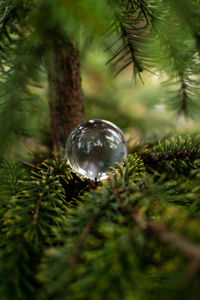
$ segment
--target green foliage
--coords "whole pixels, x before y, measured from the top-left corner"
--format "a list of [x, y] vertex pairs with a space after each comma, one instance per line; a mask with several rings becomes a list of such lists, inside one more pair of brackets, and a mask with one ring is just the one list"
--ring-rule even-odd
[[120, 6], [115, 13], [116, 21], [112, 25], [110, 30], [111, 32], [116, 31], [118, 36], [115, 38], [114, 42], [109, 45], [108, 49], [112, 50], [113, 54], [111, 58], [108, 63], [112, 61], [114, 64], [118, 64], [119, 68], [115, 75], [119, 74], [123, 70], [131, 64], [133, 64], [133, 71], [135, 76], [140, 74], [143, 70], [147, 69], [148, 64], [144, 56], [145, 38], [149, 35], [150, 31], [150, 21], [152, 17], [151, 13], [148, 7], [148, 3], [145, 1], [119, 1]]
[[[172, 180], [165, 177], [169, 175], [165, 170], [161, 176], [147, 175], [142, 160], [135, 155], [126, 161], [124, 168], [119, 167], [106, 183], [95, 190], [83, 196], [83, 202], [76, 208], [71, 208], [61, 238], [63, 246], [51, 248], [46, 252], [38, 278], [45, 286], [41, 293], [41, 298], [52, 299], [115, 299], [175, 299], [179, 298], [188, 299], [197, 299], [199, 291], [198, 277], [198, 267], [190, 274], [190, 265], [184, 257], [185, 251], [184, 247], [194, 247], [190, 239], [199, 242], [199, 220], [198, 205], [199, 201], [197, 185], [198, 179], [194, 173], [187, 175], [176, 176], [176, 171]], [[198, 152], [195, 140], [192, 147], [190, 138], [184, 140], [180, 138], [178, 142], [172, 141], [167, 144], [164, 140], [160, 145], [160, 149], [170, 153], [170, 149], [176, 150], [186, 148]], [[191, 254], [190, 258], [192, 267], [196, 260]], [[167, 241], [161, 238], [169, 233], [170, 237]], [[169, 228], [167, 232], [163, 224]], [[180, 255], [176, 248], [180, 250]], [[192, 169], [191, 164], [188, 168]]]
[[130, 116], [121, 110], [120, 103], [117, 99], [113, 98], [113, 95], [106, 95], [109, 99], [109, 101], [102, 96], [95, 99], [91, 97], [89, 97], [85, 98], [85, 111], [86, 119], [101, 119], [110, 120], [110, 116], [112, 115], [112, 121], [114, 124], [118, 124], [118, 126], [122, 129], [124, 129], [128, 127], [131, 127], [131, 125], [137, 126], [141, 129], [139, 125], [141, 125], [137, 119]]
[[0, 165], [0, 190], [1, 204], [3, 200], [4, 202], [4, 197], [7, 196], [8, 198], [13, 195], [14, 195], [20, 191], [22, 187], [21, 184], [21, 179], [25, 180], [27, 175], [25, 170], [23, 169], [21, 164], [9, 161], [3, 160]]
[[192, 138], [191, 136], [180, 136], [176, 138], [172, 137], [161, 142], [150, 147], [145, 149], [143, 156], [144, 161], [148, 164], [149, 169], [152, 170], [152, 168], [158, 172], [168, 171], [168, 172], [172, 171], [172, 175], [178, 173], [189, 174], [191, 170], [199, 169], [200, 165], [200, 150], [199, 152], [200, 146], [200, 140], [198, 136]]
[[[65, 299], [68, 297], [71, 299], [95, 299], [104, 297], [105, 299], [120, 296], [128, 291], [123, 290], [123, 280], [126, 282], [127, 277], [131, 278], [126, 272], [126, 266], [131, 262], [135, 262], [132, 253], [123, 266], [119, 267], [120, 259], [128, 248], [126, 244], [126, 234], [131, 231], [123, 211], [130, 202], [130, 194], [141, 186], [144, 175], [144, 166], [141, 160], [136, 155], [129, 158], [125, 163], [125, 167], [118, 166], [113, 177], [110, 177], [110, 181], [106, 182], [98, 189], [83, 196], [82, 203], [75, 209], [70, 209], [65, 227], [64, 241], [67, 237], [63, 247], [57, 249], [50, 249], [49, 253], [50, 262], [46, 261], [46, 263], [43, 267], [43, 271], [40, 277], [42, 281], [46, 282], [47, 296], [48, 299]], [[122, 276], [125, 275], [125, 278], [120, 282], [117, 276], [116, 271]], [[130, 271], [133, 275], [134, 269], [130, 268]], [[123, 247], [123, 240], [125, 244]], [[91, 294], [91, 287], [93, 292]]]
[[[1, 32], [0, 47], [0, 72], [1, 76], [0, 85], [0, 93], [1, 97], [0, 108], [0, 132], [1, 144], [0, 155], [4, 155], [9, 148], [18, 143], [21, 136], [36, 136], [38, 127], [37, 122], [30, 121], [35, 110], [38, 106], [38, 91], [32, 87], [39, 86], [44, 77], [43, 72], [46, 76], [46, 67], [54, 47], [54, 39], [51, 38], [55, 35], [57, 40], [61, 41], [65, 40], [67, 36], [71, 36], [70, 28], [73, 29], [73, 35], [82, 23], [88, 30], [100, 28], [103, 30], [104, 21], [100, 17], [106, 11], [103, 8], [103, 3], [99, 4], [91, 1], [78, 1], [75, 5], [73, 1], [66, 3], [62, 1], [57, 2], [51, 1], [30, 2], [24, 0], [16, 1], [6, 0], [0, 7], [0, 28]], [[66, 20], [75, 26], [67, 26]], [[86, 18], [84, 11], [88, 13], [88, 19]], [[90, 11], [91, 6], [93, 6], [92, 15]]]
[[[0, 255], [1, 259], [0, 268], [0, 299], [27, 299], [34, 294], [38, 284], [35, 277], [39, 263], [45, 247], [53, 245], [56, 238], [56, 228], [62, 227], [67, 214], [67, 207], [74, 205], [75, 201], [73, 197], [78, 201], [82, 189], [87, 187], [87, 183], [83, 184], [81, 179], [76, 180], [65, 161], [58, 159], [51, 161], [43, 162], [37, 170], [32, 172], [31, 180], [18, 179], [18, 183], [16, 183], [16, 172], [12, 169], [10, 173], [7, 177], [11, 178], [10, 183], [10, 189], [13, 185], [15, 190], [11, 190], [6, 208], [2, 209], [3, 213], [1, 217], [1, 246]], [[68, 188], [70, 182], [74, 178], [73, 185]], [[2, 173], [5, 172], [5, 168], [1, 168]], [[19, 189], [18, 186], [19, 181], [21, 185]], [[7, 173], [10, 170], [6, 168]]]
[[[18, 166], [6, 175], [12, 188], [9, 201], [2, 216], [1, 237], [0, 291], [1, 299], [27, 299], [31, 297], [39, 299], [136, 299], [180, 299], [197, 299], [199, 291], [198, 276], [200, 255], [198, 243], [200, 242], [199, 227], [199, 163], [199, 138], [189, 136], [168, 139], [144, 148], [146, 151], [131, 155], [124, 162], [124, 166], [116, 165], [116, 169], [112, 169], [109, 178], [96, 186], [92, 183], [83, 180], [73, 173], [61, 156], [42, 163], [36, 170], [32, 171], [31, 179], [21, 180], [16, 178], [25, 176]], [[5, 174], [6, 164], [2, 163], [1, 174]], [[152, 159], [155, 163], [152, 167]]]
[[199, 29], [198, 25], [199, 9], [198, 1], [171, 1], [155, 0], [95, 1], [63, 1], [43, 0], [37, 1], [15, 0], [5, 0], [0, 3], [0, 31], [1, 35], [0, 42], [0, 132], [1, 144], [0, 155], [2, 156], [15, 145], [22, 141], [22, 137], [38, 136], [38, 119], [31, 118], [40, 106], [40, 99], [37, 87], [41, 86], [41, 80], [45, 87], [47, 69], [50, 62], [55, 40], [61, 44], [69, 37], [76, 40], [80, 50], [84, 52], [92, 39], [98, 41], [99, 45], [104, 41], [111, 55], [109, 60], [114, 66], [117, 74], [132, 63], [135, 77], [141, 77], [142, 70], [165, 73], [172, 84], [166, 86], [167, 91], [166, 95], [167, 101], [171, 103], [171, 107], [178, 112], [188, 114], [195, 111], [198, 106], [199, 91], [198, 87], [199, 77]]
[[167, 89], [167, 94], [166, 98], [172, 109], [179, 113], [183, 113], [186, 115], [191, 115], [190, 109], [193, 109], [193, 113], [197, 106], [199, 95], [198, 83], [199, 71], [199, 59], [198, 55], [199, 51], [199, 47], [196, 36], [193, 31], [193, 22], [199, 13], [199, 8], [197, 8], [197, 1], [192, 1], [188, 7], [187, 1], [161, 1], [150, 1], [154, 18], [152, 22], [152, 35], [148, 44], [149, 49], [148, 54], [157, 71], [165, 72], [167, 74], [168, 78], [164, 85]]
[[[86, 299], [96, 300], [101, 299], [198, 299], [200, 290], [199, 282], [200, 260], [199, 208], [200, 146], [199, 136], [190, 136], [170, 137], [159, 142], [141, 143], [137, 144], [128, 159], [124, 161], [124, 166], [116, 165], [116, 169], [112, 169], [108, 179], [98, 184], [85, 180], [74, 174], [62, 156], [47, 160], [36, 167], [32, 164], [33, 171], [10, 159], [11, 154], [17, 152], [15, 147], [24, 141], [25, 148], [29, 144], [28, 137], [37, 136], [39, 113], [36, 118], [34, 112], [42, 106], [38, 91], [44, 84], [43, 92], [46, 87], [46, 77], [55, 43], [63, 45], [66, 39], [76, 40], [82, 54], [92, 39], [105, 42], [110, 57], [109, 61], [117, 73], [133, 64], [133, 75], [141, 77], [142, 71], [154, 72], [166, 80], [163, 85], [166, 92], [165, 98], [173, 110], [187, 114], [198, 109], [199, 95], [199, 0], [188, 1], [140, 0], [95, 1], [89, 0], [66, 1], [44, 0], [37, 1], [19, 0], [5, 0], [0, 3], [0, 153], [1, 159], [0, 170], [0, 300], [20, 300], [34, 298], [39, 300]], [[145, 131], [149, 123], [144, 121], [142, 125], [128, 114], [121, 111], [121, 107], [117, 104], [114, 109], [114, 88], [109, 90], [112, 100], [96, 95], [98, 104], [95, 108], [102, 117], [112, 115], [122, 128], [137, 126], [141, 131]], [[86, 113], [94, 115], [92, 99], [88, 96], [85, 102], [87, 106]], [[157, 104], [154, 98], [150, 105]], [[8, 156], [7, 161], [1, 158]], [[44, 128], [44, 132], [48, 132], [48, 128]]]

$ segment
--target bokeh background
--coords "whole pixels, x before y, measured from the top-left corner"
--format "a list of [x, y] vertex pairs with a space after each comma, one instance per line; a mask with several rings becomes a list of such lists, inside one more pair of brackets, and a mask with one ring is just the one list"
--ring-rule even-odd
[[[2, 154], [8, 150], [18, 159], [35, 160], [40, 157], [47, 157], [53, 151], [50, 129], [48, 72], [46, 66], [52, 62], [54, 39], [62, 41], [69, 37], [77, 41], [77, 47], [80, 51], [81, 71], [84, 99], [85, 119], [105, 119], [113, 122], [125, 132], [130, 148], [143, 143], [148, 143], [173, 135], [199, 132], [199, 68], [199, 53], [200, 29], [198, 24], [199, 8], [198, 0], [190, 2], [179, 0], [157, 1], [153, 0], [145, 1], [94, 1], [90, 0], [66, 1], [42, 0], [38, 4], [22, 1], [14, 6], [9, 12], [9, 0], [2, 4], [0, 11], [2, 19], [1, 29], [2, 33], [0, 53], [2, 58], [1, 65], [1, 102], [2, 106], [0, 118], [1, 123], [0, 130]], [[126, 63], [126, 58], [130, 59], [132, 54], [133, 58], [130, 64], [114, 78], [114, 74]], [[121, 47], [125, 40], [125, 48]], [[105, 51], [109, 46], [111, 51]]]
[[[142, 80], [133, 78], [133, 73], [132, 66], [127, 68], [114, 78], [112, 66], [106, 64], [110, 56], [105, 50], [105, 48], [97, 43], [93, 43], [83, 54], [81, 58], [82, 80], [84, 99], [85, 119], [104, 119], [113, 122], [123, 130], [128, 141], [130, 151], [139, 144], [151, 143], [159, 139], [163, 139], [169, 136], [190, 133], [198, 134], [200, 125], [199, 114], [199, 110], [197, 110], [191, 115], [187, 117], [182, 114], [178, 114], [173, 105], [173, 98], [169, 100], [169, 90], [167, 86], [163, 85], [167, 77], [164, 73], [152, 73], [145, 70], [142, 74]], [[52, 148], [52, 144], [50, 126], [48, 96], [48, 85], [45, 72], [41, 78], [41, 86], [31, 87], [37, 95], [36, 100], [32, 106], [32, 118], [30, 119], [32, 130], [30, 137], [26, 137], [26, 141], [22, 140], [21, 146], [14, 150], [18, 157], [23, 157], [30, 161], [34, 158], [36, 160], [51, 154]], [[174, 85], [174, 90], [179, 89], [178, 85]]]

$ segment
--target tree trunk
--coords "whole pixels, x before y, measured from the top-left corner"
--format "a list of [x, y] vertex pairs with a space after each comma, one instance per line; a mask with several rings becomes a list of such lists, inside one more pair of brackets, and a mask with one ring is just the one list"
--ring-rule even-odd
[[54, 43], [53, 56], [51, 61], [48, 65], [49, 96], [50, 111], [52, 135], [53, 143], [53, 148], [54, 152], [58, 152], [65, 147], [67, 138], [71, 132], [83, 119], [83, 97], [81, 83], [79, 53], [75, 44], [73, 41], [69, 40], [61, 43], [57, 41]]

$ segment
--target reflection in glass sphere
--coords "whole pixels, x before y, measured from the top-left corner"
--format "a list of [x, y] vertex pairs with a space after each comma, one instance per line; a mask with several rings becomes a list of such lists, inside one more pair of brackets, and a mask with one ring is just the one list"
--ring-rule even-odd
[[105, 173], [110, 171], [110, 166], [114, 167], [116, 162], [123, 163], [123, 158], [126, 158], [128, 153], [127, 150], [127, 144], [124, 136], [121, 130], [111, 122], [103, 120], [91, 120], [80, 124], [74, 129], [70, 135], [67, 140], [66, 150], [67, 156], [68, 161], [73, 171], [84, 177], [89, 178], [93, 180], [101, 180], [106, 178], [109, 176]]

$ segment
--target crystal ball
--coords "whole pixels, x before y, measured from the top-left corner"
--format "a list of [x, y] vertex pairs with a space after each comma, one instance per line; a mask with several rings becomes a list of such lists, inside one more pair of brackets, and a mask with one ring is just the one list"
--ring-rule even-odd
[[128, 153], [127, 148], [127, 144], [124, 136], [121, 130], [117, 126], [112, 123], [108, 121], [102, 120], [89, 120], [78, 125], [71, 133], [67, 140], [66, 149], [66, 153], [69, 164], [73, 171], [82, 176], [94, 180], [98, 181], [108, 178], [107, 172], [111, 172], [110, 167], [114, 167], [116, 162], [123, 164], [123, 159], [127, 157]]

